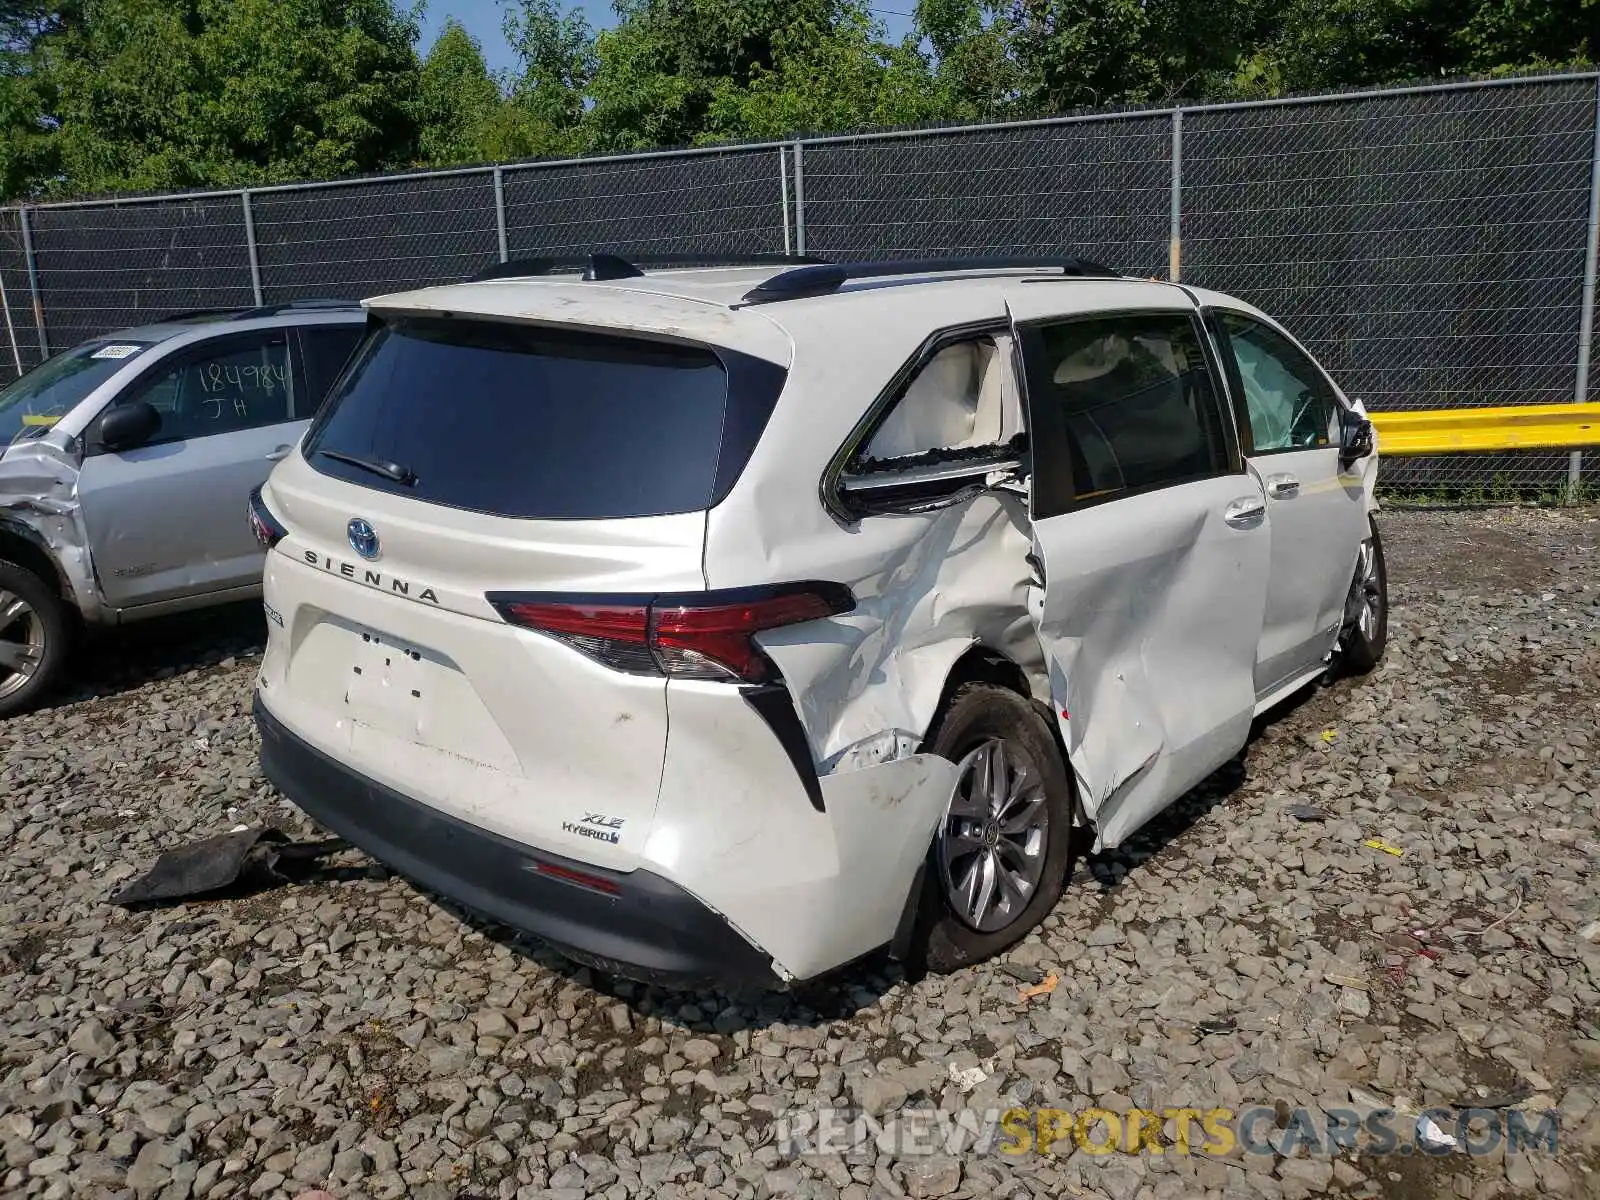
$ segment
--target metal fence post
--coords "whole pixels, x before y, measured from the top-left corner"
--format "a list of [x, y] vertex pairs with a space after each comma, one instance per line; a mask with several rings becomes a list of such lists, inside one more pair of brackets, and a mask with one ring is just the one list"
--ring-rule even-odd
[[23, 374], [24, 370], [12, 315], [5, 285], [3, 270], [0, 270], [0, 310], [3, 310], [8, 339], [16, 371], [19, 377]]
[[[1584, 273], [1580, 315], [1577, 370], [1575, 378], [1574, 401], [1579, 404], [1588, 402], [1590, 359], [1593, 347], [1593, 333], [1597, 264], [1597, 246], [1600, 236], [1600, 80], [1596, 80], [1596, 111], [1594, 143], [1591, 152], [1591, 171]], [[1575, 497], [1581, 482], [1584, 452], [1574, 449], [1569, 458], [1568, 481], [1569, 497]]]
[[508, 262], [508, 244], [503, 181], [503, 168], [497, 164], [493, 169], [493, 187], [496, 217], [498, 257], [501, 263]]
[[806, 254], [806, 229], [804, 205], [803, 157], [803, 143], [795, 142], [794, 148], [795, 231], [795, 253], [802, 256]]
[[241, 199], [249, 265], [254, 302], [257, 307], [264, 306], [264, 299], [250, 192], [247, 188], [241, 192]]
[[1169, 240], [1169, 279], [1173, 282], [1179, 282], [1181, 269], [1182, 158], [1183, 114], [1181, 108], [1172, 112], [1171, 149], [1171, 178]]
[[50, 354], [47, 334], [39, 288], [36, 256], [34, 250], [27, 206], [20, 206], [18, 210], [31, 297], [36, 325], [37, 337], [41, 353], [41, 361], [49, 358]]
[[783, 228], [783, 248], [785, 256], [792, 253], [792, 239], [790, 221], [790, 214], [788, 172], [788, 157], [789, 149], [785, 144], [778, 147], [778, 162], [780, 173], [780, 194]]

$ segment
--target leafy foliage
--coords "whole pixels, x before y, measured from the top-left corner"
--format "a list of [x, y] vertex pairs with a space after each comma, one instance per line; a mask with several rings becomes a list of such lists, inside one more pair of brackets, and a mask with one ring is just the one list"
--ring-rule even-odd
[[564, 0], [499, 0], [515, 67], [497, 77], [467, 30], [451, 20], [424, 55], [417, 50], [419, 5], [410, 0], [0, 0], [0, 196], [9, 198], [326, 177], [420, 164], [448, 164], [722, 141], [884, 125], [1033, 116], [1084, 106], [1261, 96], [1461, 73], [1494, 73], [1588, 62], [1600, 32], [1600, 0], [917, 0], [912, 35], [893, 43], [866, 0], [614, 0], [616, 23], [598, 33]]
[[418, 89], [419, 155], [423, 161], [440, 165], [452, 165], [475, 161], [492, 138], [489, 131], [502, 109], [501, 89], [489, 73], [481, 47], [458, 21], [449, 20], [421, 66]]
[[[41, 143], [32, 158], [49, 166], [27, 179], [33, 190], [95, 191], [254, 182], [364, 171], [404, 158], [415, 140], [416, 24], [383, 0], [85, 0], [80, 9], [56, 10], [44, 24], [34, 22], [15, 52], [24, 66], [14, 76], [26, 85], [6, 111], [6, 142], [15, 136]], [[22, 191], [8, 178], [8, 193]]]

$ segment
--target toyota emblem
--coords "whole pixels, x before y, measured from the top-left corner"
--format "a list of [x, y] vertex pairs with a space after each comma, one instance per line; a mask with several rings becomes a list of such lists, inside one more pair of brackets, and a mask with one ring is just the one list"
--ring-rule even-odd
[[349, 521], [347, 528], [348, 541], [354, 551], [364, 559], [375, 560], [380, 556], [380, 542], [376, 531], [366, 519], [354, 518]]

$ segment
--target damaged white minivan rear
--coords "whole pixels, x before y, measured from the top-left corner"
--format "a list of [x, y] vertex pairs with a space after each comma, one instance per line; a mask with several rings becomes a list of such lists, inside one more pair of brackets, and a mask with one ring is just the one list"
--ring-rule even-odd
[[1077, 851], [1115, 846], [1241, 750], [1255, 716], [1337, 665], [1370, 670], [1386, 643], [1384, 558], [1373, 517], [1376, 452], [1371, 423], [1281, 326], [1246, 304], [1211, 292], [1120, 276], [1077, 260], [769, 265], [650, 270], [602, 254], [580, 275], [503, 268], [496, 278], [370, 300], [368, 336], [301, 444], [251, 500], [251, 523], [269, 549], [263, 586], [270, 631], [255, 698], [266, 776], [310, 815], [419, 883], [611, 973], [671, 984], [781, 989], [882, 950], [941, 971], [1013, 945], [1050, 912]]

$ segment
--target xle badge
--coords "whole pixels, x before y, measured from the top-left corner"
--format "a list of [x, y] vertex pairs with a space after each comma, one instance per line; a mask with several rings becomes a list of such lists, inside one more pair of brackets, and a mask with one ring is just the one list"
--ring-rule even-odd
[[594, 812], [586, 812], [579, 822], [563, 822], [562, 831], [611, 844], [618, 844], [625, 819]]

